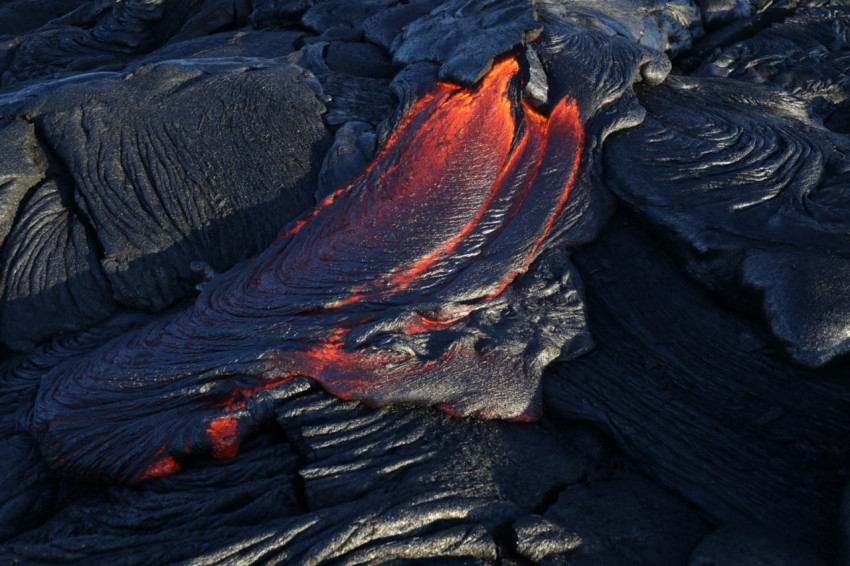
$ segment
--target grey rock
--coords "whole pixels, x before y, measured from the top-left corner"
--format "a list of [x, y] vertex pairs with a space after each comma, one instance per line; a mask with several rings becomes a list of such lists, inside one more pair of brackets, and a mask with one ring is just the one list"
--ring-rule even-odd
[[828, 564], [805, 548], [757, 529], [737, 528], [730, 527], [718, 530], [705, 537], [694, 550], [688, 562], [689, 566], [825, 566]]
[[391, 49], [396, 60], [406, 64], [422, 61], [441, 62], [440, 78], [467, 84], [475, 83], [490, 69], [494, 58], [506, 52], [519, 47], [528, 41], [539, 36], [543, 26], [535, 20], [532, 3], [521, 0], [500, 1], [494, 0], [450, 0], [437, 7], [427, 15], [409, 23], [393, 42]]
[[[143, 67], [128, 75], [61, 86], [23, 110], [34, 122], [62, 180], [62, 199], [53, 196], [49, 208], [31, 203], [27, 217], [16, 224], [14, 247], [6, 246], [4, 266], [14, 263], [19, 267], [5, 278], [2, 336], [6, 343], [20, 349], [61, 330], [80, 329], [111, 314], [114, 301], [123, 306], [159, 310], [190, 294], [195, 281], [189, 264], [204, 260], [219, 272], [265, 247], [286, 223], [312, 204], [321, 160], [330, 143], [321, 115], [324, 110], [305, 71], [285, 63], [210, 60], [166, 62]], [[22, 324], [32, 301], [41, 301], [45, 314]], [[26, 151], [27, 145], [11, 139], [5, 151]], [[62, 262], [50, 264], [69, 252], [67, 272], [57, 270]], [[85, 294], [73, 299], [65, 285], [74, 285]], [[282, 108], [288, 108], [282, 119], [268, 120]], [[48, 305], [53, 295], [65, 298], [54, 306]], [[66, 233], [72, 234], [67, 242], [52, 235]], [[23, 283], [27, 281], [39, 282], [36, 288]]]
[[320, 201], [345, 183], [349, 182], [366, 168], [374, 156], [376, 145], [376, 134], [373, 126], [364, 122], [347, 122], [336, 133], [333, 144], [325, 157], [319, 176], [316, 200]]
[[7, 123], [0, 122], [0, 247], [12, 228], [17, 213], [22, 202], [28, 193], [46, 177], [46, 159], [42, 154], [37, 142], [34, 126], [25, 120], [10, 119]]
[[691, 550], [706, 532], [707, 527], [697, 515], [677, 498], [642, 477], [627, 474], [620, 474], [607, 481], [569, 486], [560, 494], [556, 503], [548, 508], [543, 520], [537, 519], [530, 525], [527, 521], [515, 524], [518, 551], [527, 558], [543, 565], [572, 565], [627, 564], [631, 565], [684, 564]]
[[[726, 295], [742, 309], [765, 315], [771, 328], [798, 363], [819, 367], [850, 352], [849, 322], [841, 313], [850, 312], [850, 289], [843, 278], [850, 245], [847, 214], [850, 143], [816, 124], [804, 102], [774, 89], [750, 87], [743, 94], [735, 84], [714, 79], [676, 78], [657, 89], [645, 89], [640, 97], [650, 116], [641, 126], [612, 140], [607, 153], [611, 187], [654, 226], [670, 234], [674, 251], [692, 275], [713, 291]], [[663, 157], [676, 152], [676, 158]]]

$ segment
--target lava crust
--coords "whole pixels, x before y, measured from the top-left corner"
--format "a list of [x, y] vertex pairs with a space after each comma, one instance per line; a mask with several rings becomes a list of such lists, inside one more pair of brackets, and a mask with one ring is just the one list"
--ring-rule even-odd
[[519, 564], [836, 564], [850, 556], [850, 74], [850, 0], [0, 0], [0, 406], [0, 563], [25, 564]]
[[[53, 465], [80, 474], [133, 482], [174, 473], [184, 455], [208, 452], [217, 457], [234, 456], [242, 439], [268, 417], [263, 401], [274, 397], [273, 388], [298, 375], [310, 376], [335, 395], [379, 406], [395, 403], [437, 405], [451, 414], [518, 420], [536, 419], [541, 412], [540, 383], [543, 368], [564, 350], [573, 355], [589, 347], [574, 278], [563, 266], [545, 274], [527, 273], [534, 260], [559, 243], [588, 238], [562, 216], [567, 201], [580, 198], [576, 184], [584, 143], [584, 128], [576, 101], [565, 95], [544, 115], [522, 98], [522, 75], [518, 56], [502, 59], [474, 89], [441, 82], [415, 104], [367, 170], [288, 226], [267, 251], [210, 282], [193, 308], [106, 344], [83, 360], [73, 360], [54, 368], [43, 381], [31, 421], [44, 455]], [[535, 297], [521, 301], [512, 285], [519, 278]], [[561, 319], [565, 312], [576, 319], [566, 324]]]

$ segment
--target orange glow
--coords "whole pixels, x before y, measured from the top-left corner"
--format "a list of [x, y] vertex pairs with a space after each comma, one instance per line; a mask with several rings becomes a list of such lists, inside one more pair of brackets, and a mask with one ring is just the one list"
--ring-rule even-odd
[[236, 418], [228, 417], [222, 417], [212, 421], [206, 431], [212, 443], [212, 455], [216, 458], [231, 458], [237, 455], [240, 446], [239, 431], [239, 423]]
[[[197, 452], [208, 451], [216, 458], [234, 458], [250, 432], [274, 417], [275, 405], [304, 388], [282, 386], [297, 376], [309, 377], [336, 396], [382, 406], [393, 403], [438, 406], [451, 415], [524, 420], [537, 419], [541, 410], [540, 374], [545, 357], [537, 353], [560, 333], [536, 322], [537, 309], [527, 309], [537, 293], [514, 283], [541, 254], [568, 238], [566, 228], [589, 206], [575, 188], [580, 181], [585, 135], [577, 101], [569, 97], [552, 101], [551, 112], [538, 110], [523, 98], [521, 57], [516, 54], [495, 64], [479, 84], [471, 88], [440, 82], [413, 104], [366, 170], [285, 227], [277, 241], [255, 257], [210, 282], [191, 309], [137, 330], [82, 359], [54, 371], [45, 381], [30, 419], [44, 455], [62, 468], [89, 470], [94, 455], [118, 448], [122, 452], [101, 460], [105, 476], [136, 481], [163, 477], [178, 472]], [[141, 423], [145, 441], [127, 448], [114, 442], [123, 428], [106, 435], [76, 434], [87, 415], [106, 415], [99, 426], [107, 427], [117, 408], [134, 401], [134, 394], [144, 401], [120, 422]]]
[[[421, 218], [410, 222], [430, 222], [430, 216], [439, 216], [438, 230], [428, 238], [418, 238], [410, 244], [403, 240], [383, 251], [383, 257], [396, 258], [395, 264], [385, 274], [351, 289], [346, 297], [325, 304], [326, 309], [340, 309], [366, 301], [380, 301], [382, 297], [417, 287], [426, 287], [460, 262], [457, 256], [473, 258], [487, 242], [487, 234], [497, 234], [528, 205], [527, 200], [553, 140], [567, 142], [564, 158], [574, 160], [571, 174], [559, 198], [548, 207], [545, 223], [530, 242], [526, 239], [524, 255], [483, 299], [486, 303], [501, 294], [516, 277], [526, 272], [553, 228], [571, 193], [583, 148], [583, 130], [575, 100], [568, 98], [559, 101], [547, 117], [518, 96], [520, 67], [515, 57], [498, 62], [473, 90], [442, 82], [416, 103], [363, 174], [327, 198], [288, 231], [295, 234], [312, 218], [323, 224], [319, 212], [344, 195], [350, 202], [343, 226], [322, 225], [315, 230], [330, 235], [329, 251], [318, 256], [333, 263], [337, 252], [350, 242], [344, 234], [354, 230], [350, 223], [362, 223], [383, 242], [385, 235], [405, 232], [398, 218], [407, 208], [416, 209]], [[408, 326], [413, 334], [428, 330], [414, 321]], [[370, 199], [357, 197], [370, 192]]]
[[179, 463], [171, 456], [170, 456], [159, 459], [156, 463], [151, 466], [140, 476], [139, 481], [145, 481], [173, 475], [180, 471], [181, 467]]
[[[408, 291], [426, 292], [485, 255], [494, 256], [501, 270], [479, 299], [437, 314], [408, 313], [392, 331], [412, 335], [443, 331], [459, 323], [480, 305], [498, 297], [516, 278], [526, 272], [555, 227], [573, 189], [583, 149], [584, 134], [576, 101], [568, 97], [556, 103], [548, 117], [521, 99], [520, 68], [517, 57], [499, 61], [473, 90], [441, 81], [411, 109], [363, 174], [324, 200], [289, 230], [294, 234], [309, 224], [309, 232], [297, 236], [287, 251], [298, 257], [297, 265], [313, 275], [305, 284], [314, 285], [329, 273], [357, 274], [344, 296], [325, 303], [324, 309], [339, 309], [376, 308], [384, 299]], [[384, 348], [345, 348], [346, 338], [357, 323], [336, 329], [314, 344], [297, 352], [280, 352], [277, 356], [278, 369], [312, 377], [343, 399], [368, 397], [368, 393], [394, 382], [396, 373], [409, 375], [455, 367], [478, 355], [472, 350], [451, 348], [444, 359], [418, 362], [411, 355]], [[291, 265], [275, 274], [287, 285], [299, 282]], [[386, 269], [374, 276], [373, 263]], [[478, 416], [492, 419], [497, 415], [483, 411]], [[324, 210], [335, 203], [341, 207], [336, 212]], [[328, 286], [337, 287], [339, 279], [328, 279]], [[440, 407], [449, 412], [455, 410], [445, 403]], [[518, 420], [531, 419], [528, 415], [514, 416]]]
[[[438, 375], [494, 375], [510, 371], [514, 360], [486, 360], [469, 344], [452, 344], [438, 359], [420, 360], [408, 353], [380, 347], [346, 348], [346, 341], [352, 330], [377, 316], [375, 310], [386, 299], [404, 304], [395, 294], [419, 291], [417, 299], [489, 253], [499, 267], [495, 281], [485, 281], [481, 298], [463, 303], [449, 303], [437, 312], [409, 312], [389, 331], [412, 335], [445, 331], [467, 318], [474, 309], [500, 295], [535, 260], [570, 198], [583, 150], [583, 130], [575, 100], [561, 99], [547, 117], [521, 98], [520, 67], [515, 57], [498, 63], [473, 90], [442, 82], [413, 106], [366, 170], [291, 224], [281, 237], [291, 238], [284, 249], [290, 260], [249, 279], [258, 287], [267, 279], [296, 294], [300, 286], [335, 289], [333, 298], [307, 312], [318, 317], [328, 310], [350, 311], [352, 315], [302, 349], [293, 352], [283, 349], [269, 355], [270, 371], [288, 377], [236, 389], [216, 406], [228, 412], [212, 421], [206, 431], [214, 458], [233, 458], [240, 448], [240, 422], [236, 417], [256, 392], [277, 387], [297, 375], [311, 376], [341, 399], [371, 399], [374, 392], [412, 380]], [[496, 418], [501, 415], [486, 409], [469, 409], [446, 402], [438, 405], [449, 414]], [[159, 477], [180, 469], [177, 462], [166, 457], [146, 472], [146, 477]], [[537, 414], [510, 414], [513, 420], [533, 420]], [[560, 190], [550, 179], [568, 179]]]
[[451, 256], [476, 228], [498, 194], [515, 131], [515, 122], [509, 88], [519, 71], [519, 65], [515, 59], [507, 59], [495, 65], [474, 90], [468, 91], [447, 83], [438, 83], [438, 92], [434, 99], [441, 122], [423, 130], [426, 135], [418, 136], [417, 143], [410, 146], [417, 147], [416, 162], [409, 165], [425, 176], [423, 185], [427, 191], [434, 186], [452, 185], [456, 178], [444, 178], [449, 160], [466, 146], [481, 140], [469, 140], [470, 134], [486, 134], [489, 150], [498, 160], [498, 166], [493, 170], [499, 174], [482, 199], [475, 213], [459, 231], [436, 243], [434, 248], [411, 264], [400, 266], [390, 277], [390, 288], [407, 289], [424, 274], [428, 273], [440, 259]]
[[572, 170], [569, 178], [562, 192], [561, 198], [548, 223], [543, 233], [535, 244], [529, 257], [528, 266], [533, 261], [540, 246], [549, 234], [561, 213], [568, 199], [574, 184], [579, 168], [583, 143], [583, 129], [579, 117], [576, 101], [564, 99], [554, 109], [550, 118], [550, 123], [555, 125], [553, 129], [561, 135], [566, 133], [575, 134], [578, 138], [578, 147], [575, 154]]

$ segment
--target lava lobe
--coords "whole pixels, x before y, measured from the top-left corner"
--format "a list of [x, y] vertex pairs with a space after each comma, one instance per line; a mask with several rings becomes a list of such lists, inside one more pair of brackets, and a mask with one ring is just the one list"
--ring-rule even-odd
[[335, 395], [377, 406], [402, 403], [436, 406], [452, 414], [518, 420], [536, 419], [541, 411], [540, 382], [543, 368], [563, 351], [574, 355], [590, 347], [575, 279], [567, 261], [531, 264], [554, 245], [568, 243], [569, 214], [579, 214], [583, 207], [568, 205], [578, 192], [590, 190], [577, 181], [583, 154], [584, 130], [577, 102], [569, 96], [552, 102], [545, 115], [525, 101], [519, 56], [501, 60], [473, 89], [440, 82], [410, 110], [368, 169], [288, 226], [266, 251], [211, 281], [191, 309], [121, 336], [88, 354], [55, 366], [43, 380], [32, 416], [32, 427], [45, 457], [55, 466], [77, 475], [135, 482], [175, 473], [186, 455], [234, 456], [242, 439], [270, 416], [276, 391], [297, 375], [309, 376]]

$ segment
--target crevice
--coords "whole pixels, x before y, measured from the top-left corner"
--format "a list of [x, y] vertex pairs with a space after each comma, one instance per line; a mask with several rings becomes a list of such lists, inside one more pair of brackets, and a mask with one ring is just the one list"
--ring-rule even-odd
[[523, 556], [518, 552], [516, 542], [514, 526], [515, 522], [512, 522], [496, 526], [491, 532], [491, 536], [497, 548], [497, 555], [496, 564], [499, 566], [533, 566], [534, 562]]
[[[309, 513], [311, 509], [306, 487], [306, 481], [301, 472], [309, 463], [310, 448], [304, 440], [299, 430], [295, 430], [295, 426], [288, 427], [281, 424], [277, 418], [272, 418], [270, 426], [291, 449], [297, 460], [296, 468], [292, 476], [292, 483], [295, 490], [296, 501], [302, 513]], [[311, 384], [306, 388], [287, 397], [284, 402], [289, 402], [314, 392], [317, 388]]]
[[[569, 485], [565, 482], [556, 482], [550, 489], [546, 491], [538, 504], [532, 508], [532, 513], [543, 516], [552, 505], [556, 503], [560, 495]], [[585, 479], [583, 478], [575, 483], [580, 483]]]
[[752, 38], [770, 26], [783, 23], [786, 19], [794, 15], [798, 7], [796, 0], [775, 6], [773, 2], [758, 11], [748, 18], [733, 21], [708, 33], [703, 37], [695, 42], [691, 48], [683, 51], [673, 59], [674, 69], [683, 74], [690, 74], [697, 70], [705, 61], [717, 51], [721, 50], [741, 41]]
[[[497, 547], [498, 557], [496, 562], [499, 566], [530, 565], [535, 563], [521, 554], [517, 548], [515, 524], [523, 516], [519, 516], [510, 522], [496, 526], [491, 532], [491, 535]], [[541, 499], [531, 510], [529, 514], [543, 516], [550, 507], [556, 503], [560, 495], [570, 484], [564, 482], [558, 482], [545, 492]], [[579, 483], [585, 479], [581, 478]]]

